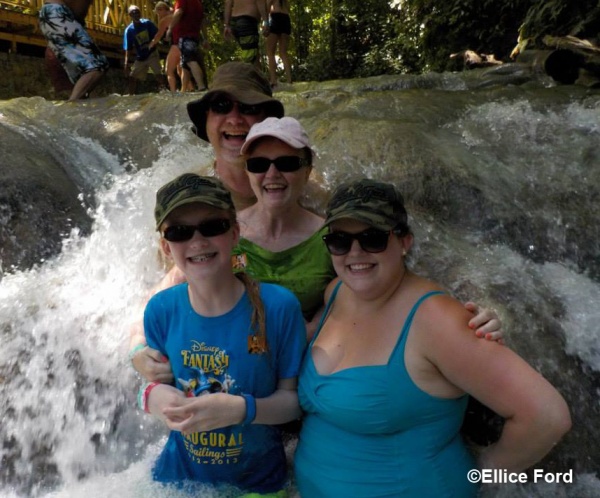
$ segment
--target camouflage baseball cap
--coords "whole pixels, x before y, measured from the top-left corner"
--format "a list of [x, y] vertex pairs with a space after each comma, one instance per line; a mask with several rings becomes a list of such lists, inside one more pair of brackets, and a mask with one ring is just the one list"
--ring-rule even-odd
[[202, 203], [219, 209], [228, 210], [233, 210], [234, 206], [230, 194], [221, 181], [213, 177], [206, 177], [190, 173], [186, 173], [169, 182], [160, 188], [156, 195], [156, 204], [154, 212], [156, 223], [156, 229], [158, 230], [169, 214], [175, 209], [183, 205], [194, 203]]
[[337, 220], [345, 218], [357, 220], [384, 231], [393, 230], [408, 231], [407, 218], [407, 213], [404, 207], [403, 197], [394, 185], [369, 179], [362, 179], [340, 185], [335, 191], [327, 207], [325, 224], [328, 225]]

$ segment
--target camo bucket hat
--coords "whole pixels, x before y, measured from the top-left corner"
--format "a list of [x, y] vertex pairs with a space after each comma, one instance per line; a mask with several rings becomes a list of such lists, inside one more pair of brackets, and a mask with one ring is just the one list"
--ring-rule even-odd
[[158, 230], [167, 217], [172, 211], [181, 206], [192, 203], [202, 203], [219, 209], [228, 210], [233, 210], [234, 206], [230, 194], [221, 181], [213, 177], [205, 177], [190, 173], [186, 173], [177, 177], [160, 188], [156, 195], [156, 203], [154, 212], [156, 223], [156, 229]]
[[407, 214], [401, 193], [391, 184], [369, 179], [362, 179], [340, 185], [335, 191], [326, 209], [326, 218], [325, 225], [329, 225], [336, 220], [347, 218], [357, 220], [384, 231], [397, 230], [408, 233]]

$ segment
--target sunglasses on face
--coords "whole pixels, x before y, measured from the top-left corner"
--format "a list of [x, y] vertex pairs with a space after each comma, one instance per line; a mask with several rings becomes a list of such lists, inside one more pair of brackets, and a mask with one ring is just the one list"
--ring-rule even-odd
[[305, 159], [298, 156], [281, 156], [275, 159], [271, 159], [264, 157], [257, 157], [246, 159], [246, 165], [247, 171], [251, 173], [267, 173], [272, 163], [276, 168], [279, 172], [286, 172], [286, 173], [298, 171], [302, 166], [306, 165]]
[[246, 104], [228, 99], [229, 98], [222, 97], [214, 100], [209, 103], [209, 108], [213, 113], [224, 115], [230, 113], [236, 103], [238, 108], [239, 113], [243, 115], [250, 115], [252, 116], [259, 115], [263, 110], [262, 106], [258, 104]]
[[350, 252], [354, 240], [357, 240], [362, 250], [371, 253], [379, 253], [385, 251], [387, 247], [390, 235], [393, 231], [385, 231], [374, 228], [369, 228], [358, 233], [350, 233], [341, 231], [329, 233], [322, 237], [330, 254], [338, 256], [346, 254]]
[[216, 219], [203, 222], [196, 225], [173, 225], [166, 228], [163, 232], [163, 237], [170, 242], [182, 242], [187, 241], [193, 238], [195, 231], [197, 231], [204, 237], [214, 237], [225, 233], [231, 228], [231, 222], [226, 219]]

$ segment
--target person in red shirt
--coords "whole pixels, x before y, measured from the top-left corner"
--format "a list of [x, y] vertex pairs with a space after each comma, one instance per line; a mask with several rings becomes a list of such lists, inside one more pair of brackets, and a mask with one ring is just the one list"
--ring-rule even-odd
[[[170, 24], [167, 30], [167, 38], [174, 36], [179, 39], [179, 47], [181, 54], [181, 66], [183, 70], [182, 79], [182, 89], [187, 89], [192, 75], [200, 90], [204, 90], [207, 86], [206, 79], [206, 71], [202, 70], [203, 62], [202, 55], [200, 51], [200, 36], [201, 30], [205, 45], [207, 38], [206, 29], [204, 21], [204, 10], [201, 0], [177, 0], [174, 7], [174, 13]], [[199, 85], [204, 85], [203, 89]]]

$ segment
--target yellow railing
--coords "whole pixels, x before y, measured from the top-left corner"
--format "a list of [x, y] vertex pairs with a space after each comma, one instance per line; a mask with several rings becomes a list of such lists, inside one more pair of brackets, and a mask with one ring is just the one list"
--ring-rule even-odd
[[[122, 34], [126, 26], [131, 22], [127, 12], [128, 5], [134, 4], [139, 6], [142, 12], [142, 17], [148, 18], [156, 22], [156, 18], [153, 11], [155, 2], [151, 0], [134, 0], [130, 1], [118, 0], [93, 0], [86, 18], [86, 22], [87, 28], [96, 31], [118, 35]], [[4, 13], [27, 14], [35, 17], [43, 4], [43, 0], [0, 0], [0, 22]]]

